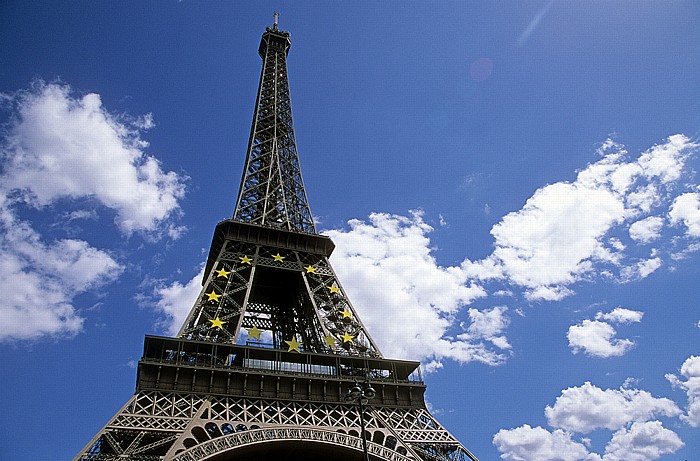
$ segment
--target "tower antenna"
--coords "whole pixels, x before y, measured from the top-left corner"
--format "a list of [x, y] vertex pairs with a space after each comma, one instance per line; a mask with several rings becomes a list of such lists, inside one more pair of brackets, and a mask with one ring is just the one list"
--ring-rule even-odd
[[279, 14], [278, 12], [274, 12], [274, 29], [277, 30], [278, 28]]

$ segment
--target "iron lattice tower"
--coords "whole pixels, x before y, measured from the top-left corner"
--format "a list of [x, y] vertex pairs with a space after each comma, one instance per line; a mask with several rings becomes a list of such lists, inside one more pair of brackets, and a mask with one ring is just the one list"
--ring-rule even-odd
[[233, 218], [217, 224], [202, 281], [203, 288], [176, 338], [147, 336], [138, 366], [136, 392], [73, 461], [122, 460], [157, 461], [234, 460], [361, 459], [360, 417], [355, 406], [345, 403], [344, 396], [359, 381], [370, 383], [378, 392], [365, 413], [365, 432], [370, 459], [390, 461], [476, 461], [475, 457], [432, 417], [424, 404], [424, 388], [418, 362], [384, 359], [345, 294], [328, 260], [335, 246], [328, 237], [317, 234], [305, 194], [294, 135], [286, 60], [291, 44], [289, 32], [279, 30], [276, 22], [264, 32], [259, 49], [263, 64], [244, 171]]

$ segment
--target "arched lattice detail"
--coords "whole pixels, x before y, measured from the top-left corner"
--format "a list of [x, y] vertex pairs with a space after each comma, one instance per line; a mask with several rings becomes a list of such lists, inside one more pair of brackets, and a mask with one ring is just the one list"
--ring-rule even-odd
[[[359, 437], [355, 437], [330, 430], [285, 427], [283, 428], [267, 428], [232, 434], [214, 439], [186, 450], [173, 457], [171, 461], [204, 461], [225, 452], [252, 445], [266, 443], [272, 443], [280, 441], [295, 441], [307, 443], [321, 443], [362, 452], [362, 441]], [[413, 461], [412, 459], [384, 446], [368, 441], [368, 452], [375, 459], [385, 461]]]

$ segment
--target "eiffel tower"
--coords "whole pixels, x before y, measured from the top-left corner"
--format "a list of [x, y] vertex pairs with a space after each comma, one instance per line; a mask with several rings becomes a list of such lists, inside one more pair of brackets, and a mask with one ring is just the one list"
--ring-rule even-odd
[[[143, 356], [138, 364], [136, 392], [74, 460], [194, 461], [199, 460], [319, 460], [324, 459], [390, 461], [477, 461], [427, 410], [424, 400], [425, 389], [418, 362], [384, 358], [351, 305], [328, 260], [335, 246], [329, 237], [317, 234], [305, 193], [294, 135], [286, 61], [291, 44], [289, 33], [278, 28], [277, 13], [273, 25], [264, 32], [258, 49], [263, 63], [244, 170], [233, 218], [220, 222], [215, 229], [202, 283], [203, 288], [176, 338], [146, 335]], [[373, 400], [348, 403], [346, 396], [359, 385], [372, 387]]]

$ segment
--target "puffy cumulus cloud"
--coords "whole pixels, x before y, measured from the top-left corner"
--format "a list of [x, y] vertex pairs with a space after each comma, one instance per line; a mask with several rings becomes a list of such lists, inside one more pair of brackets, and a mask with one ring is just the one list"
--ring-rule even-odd
[[164, 317], [161, 322], [161, 326], [165, 328], [169, 335], [176, 335], [186, 319], [196, 300], [202, 289], [201, 282], [204, 276], [204, 266], [202, 266], [200, 272], [183, 285], [180, 281], [176, 281], [169, 285], [160, 285], [155, 288], [150, 300], [154, 301], [156, 310], [160, 312]]
[[[634, 242], [646, 243], [658, 238], [664, 220], [657, 216], [641, 217], [660, 207], [667, 207], [682, 176], [687, 158], [699, 146], [683, 135], [673, 135], [661, 144], [652, 147], [633, 160], [622, 146], [608, 139], [600, 148], [601, 159], [580, 171], [574, 182], [558, 182], [538, 189], [520, 210], [507, 214], [491, 230], [495, 247], [492, 254], [480, 261], [465, 261], [461, 267], [477, 280], [497, 279], [524, 288], [526, 298], [533, 300], [559, 300], [573, 293], [571, 285], [582, 280], [591, 280], [601, 276], [624, 282], [646, 277], [661, 266], [663, 260], [655, 254], [646, 259], [636, 259], [620, 240], [612, 237], [611, 233], [632, 220], [629, 233]], [[700, 214], [696, 196], [687, 194], [677, 198], [669, 216], [672, 223], [684, 222], [692, 236], [693, 223], [697, 222], [700, 236]]]
[[630, 237], [634, 240], [643, 243], [648, 243], [659, 238], [661, 230], [663, 227], [664, 222], [663, 218], [656, 216], [651, 216], [635, 222], [630, 225], [629, 232]]
[[112, 281], [124, 268], [106, 252], [92, 247], [83, 241], [72, 239], [57, 240], [49, 243], [43, 241], [40, 235], [26, 222], [19, 220], [10, 209], [6, 208], [4, 198], [0, 198], [0, 291], [3, 295], [0, 299], [0, 341], [32, 340], [47, 336], [72, 336], [81, 331], [84, 320], [72, 303], [73, 298], [79, 294]]
[[600, 460], [599, 456], [589, 453], [588, 449], [581, 443], [572, 440], [571, 434], [561, 430], [550, 431], [538, 426], [533, 428], [527, 424], [517, 428], [507, 430], [503, 429], [496, 433], [493, 439], [493, 443], [501, 453], [501, 459], [516, 461], [580, 461], [584, 460], [591, 461]]
[[506, 357], [501, 350], [510, 347], [501, 333], [508, 323], [505, 307], [481, 311], [469, 310], [469, 323], [460, 329], [459, 314], [463, 307], [486, 294], [481, 287], [470, 281], [466, 273], [459, 267], [445, 267], [438, 265], [431, 253], [431, 244], [428, 235], [433, 229], [424, 221], [420, 212], [413, 212], [410, 217], [376, 213], [370, 214], [369, 221], [351, 220], [349, 230], [331, 230], [326, 232], [337, 246], [330, 260], [360, 316], [385, 355], [402, 358], [420, 358], [431, 369], [439, 367], [444, 359], [451, 359], [462, 363], [478, 361], [493, 365], [501, 363]]
[[673, 374], [667, 374], [666, 377], [674, 386], [684, 389], [688, 397], [688, 404], [686, 414], [681, 416], [682, 419], [693, 427], [700, 427], [700, 356], [690, 356], [683, 364], [680, 371], [682, 376], [686, 380], [682, 380], [677, 376]]
[[625, 388], [604, 390], [586, 381], [582, 386], [565, 389], [556, 400], [554, 406], [547, 406], [544, 411], [550, 426], [573, 432], [588, 433], [596, 429], [603, 428], [611, 430], [617, 430], [632, 422], [644, 422], [661, 415], [670, 417], [678, 416], [681, 412], [677, 405], [669, 399], [653, 397], [650, 393], [643, 390]]
[[662, 261], [660, 257], [652, 257], [652, 258], [641, 260], [628, 266], [622, 267], [620, 271], [620, 281], [627, 282], [645, 278], [662, 266]]
[[641, 167], [644, 176], [649, 179], [658, 179], [662, 184], [667, 184], [677, 180], [681, 177], [684, 165], [688, 155], [688, 149], [697, 147], [697, 144], [693, 143], [685, 136], [681, 134], [677, 134], [669, 137], [665, 143], [654, 146], [648, 150], [639, 158], [638, 163]]
[[608, 229], [623, 220], [625, 210], [623, 203], [610, 191], [592, 189], [575, 184], [557, 183], [539, 190], [531, 197], [520, 211], [508, 214], [492, 230], [496, 247], [491, 257], [500, 263], [505, 274], [512, 283], [528, 288], [531, 297], [544, 297], [543, 289], [553, 290], [557, 294], [546, 298], [556, 299], [565, 294], [564, 287], [571, 284], [593, 268], [592, 259], [607, 254], [601, 241]]
[[685, 445], [676, 433], [663, 427], [661, 421], [650, 421], [646, 422], [634, 422], [629, 429], [623, 428], [613, 434], [612, 438], [605, 447], [604, 461], [645, 461], [657, 459], [663, 455], [674, 453]]
[[507, 315], [508, 308], [504, 306], [499, 306], [489, 309], [480, 310], [471, 308], [468, 311], [471, 323], [467, 328], [467, 333], [457, 335], [457, 339], [470, 340], [484, 339], [501, 349], [510, 349], [511, 347], [506, 337], [502, 334], [510, 323], [510, 319]]
[[[493, 437], [493, 443], [501, 453], [501, 458], [508, 460], [532, 460], [629, 461], [654, 460], [666, 454], [674, 453], [684, 445], [676, 433], [663, 427], [660, 421], [652, 419], [658, 416], [678, 416], [681, 412], [671, 400], [663, 398], [654, 398], [647, 391], [624, 388], [603, 390], [587, 382], [581, 386], [563, 390], [553, 407], [547, 406], [544, 411], [552, 430], [540, 427], [533, 428], [526, 424], [514, 429], [502, 429]], [[591, 440], [580, 436], [598, 429], [611, 430], [611, 437], [606, 445], [602, 456], [590, 450]]]
[[677, 225], [682, 223], [687, 229], [687, 234], [692, 237], [700, 237], [700, 194], [696, 193], [685, 193], [675, 198], [669, 213], [670, 221], [672, 225]]
[[178, 200], [184, 195], [184, 178], [173, 172], [164, 172], [156, 158], [142, 152], [149, 144], [140, 138], [142, 131], [154, 125], [150, 115], [136, 119], [113, 115], [105, 109], [98, 94], [90, 93], [80, 97], [73, 97], [70, 86], [53, 83], [49, 84], [39, 81], [31, 89], [4, 96], [5, 102], [14, 108], [2, 147], [3, 173], [0, 184], [5, 193], [13, 192], [15, 198], [35, 207], [46, 206], [61, 198], [71, 199], [89, 197], [116, 212], [116, 224], [126, 235], [137, 231], [156, 232], [161, 228], [167, 230], [166, 220], [179, 210]]
[[591, 356], [605, 358], [623, 355], [635, 345], [634, 341], [627, 339], [619, 339], [615, 337], [617, 331], [609, 324], [604, 322], [586, 319], [580, 324], [570, 326], [567, 335], [570, 347], [574, 353], [582, 352]]
[[641, 322], [643, 317], [644, 313], [640, 311], [636, 311], [624, 308], [618, 307], [608, 313], [598, 312], [595, 317], [598, 320], [603, 320], [615, 323], [630, 323]]
[[[36, 81], [30, 89], [12, 94], [0, 94], [0, 99], [9, 113], [0, 147], [0, 289], [4, 294], [0, 302], [0, 341], [31, 340], [43, 337], [70, 337], [82, 329], [84, 319], [73, 301], [77, 295], [109, 283], [119, 276], [124, 269], [106, 250], [96, 248], [77, 238], [46, 238], [21, 217], [22, 208], [29, 206], [39, 210], [36, 219], [40, 220], [54, 212], [65, 224], [78, 219], [96, 219], [96, 210], [64, 210], [71, 199], [87, 199], [116, 211], [116, 226], [127, 235], [139, 230], [151, 236], [177, 229], [169, 218], [178, 210], [178, 200], [184, 193], [183, 178], [172, 172], [164, 173], [156, 159], [143, 153], [147, 143], [140, 138], [140, 132], [153, 126], [152, 115], [135, 118], [110, 114], [102, 105], [99, 95], [93, 94], [73, 97], [69, 86]], [[48, 206], [61, 203], [61, 211]]]
[[617, 330], [609, 323], [629, 323], [640, 322], [644, 313], [619, 307], [608, 313], [598, 312], [593, 320], [585, 319], [579, 324], [570, 326], [567, 335], [570, 347], [574, 353], [582, 352], [591, 356], [605, 358], [623, 355], [636, 344], [632, 340], [616, 338]]

